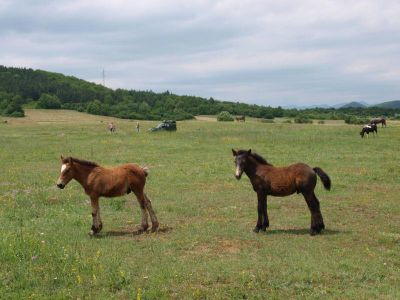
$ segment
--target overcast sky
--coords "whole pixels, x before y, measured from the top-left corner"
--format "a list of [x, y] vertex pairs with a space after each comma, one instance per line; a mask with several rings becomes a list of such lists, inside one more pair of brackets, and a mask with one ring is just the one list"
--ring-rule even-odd
[[160, 91], [168, 90], [175, 93], [275, 106], [305, 105], [362, 101], [373, 103], [400, 99], [400, 0], [329, 1], [319, 0], [296, 1], [286, 0], [189, 1], [181, 0], [145, 0], [141, 1], [107, 0], [57, 0], [0, 0], [0, 65], [42, 69], [71, 75], [101, 84], [103, 67], [106, 75], [106, 87]]

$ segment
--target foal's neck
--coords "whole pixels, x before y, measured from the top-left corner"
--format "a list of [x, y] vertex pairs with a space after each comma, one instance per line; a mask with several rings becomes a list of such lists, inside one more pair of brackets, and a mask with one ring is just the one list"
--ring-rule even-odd
[[257, 167], [261, 164], [254, 159], [255, 158], [249, 157], [247, 161], [248, 162], [244, 170], [244, 171], [249, 178], [251, 178], [255, 176]]
[[75, 180], [77, 180], [85, 189], [87, 185], [87, 181], [88, 177], [91, 172], [95, 167], [96, 166], [92, 166], [82, 165], [78, 163], [75, 163], [76, 172], [75, 173]]

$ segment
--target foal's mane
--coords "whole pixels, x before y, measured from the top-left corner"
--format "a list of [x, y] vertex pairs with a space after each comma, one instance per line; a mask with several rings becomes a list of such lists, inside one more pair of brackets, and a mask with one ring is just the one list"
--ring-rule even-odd
[[[252, 152], [248, 155], [255, 159], [258, 163], [265, 165], [267, 165], [271, 166], [273, 165], [268, 162], [267, 161], [267, 160], [260, 155], [254, 152]], [[248, 151], [244, 150], [240, 150], [239, 149], [238, 154], [241, 154], [248, 153]]]
[[80, 159], [71, 157], [67, 157], [69, 158], [66, 158], [62, 161], [68, 162], [70, 158], [73, 163], [77, 163], [84, 166], [93, 167], [97, 167], [99, 166], [96, 162], [85, 160]]

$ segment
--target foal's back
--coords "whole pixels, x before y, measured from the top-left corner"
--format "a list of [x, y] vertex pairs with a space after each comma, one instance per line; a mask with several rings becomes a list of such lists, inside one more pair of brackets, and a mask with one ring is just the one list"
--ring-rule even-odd
[[315, 189], [316, 183], [316, 175], [313, 169], [305, 163], [297, 163], [283, 167], [276, 167], [269, 165], [261, 165], [257, 171], [257, 175], [264, 179], [265, 188], [267, 189], [268, 193], [274, 196], [286, 196], [295, 193], [300, 193]]
[[129, 163], [110, 168], [102, 167], [97, 167], [92, 170], [88, 177], [88, 184], [94, 192], [96, 192], [99, 196], [112, 197], [121, 196], [132, 191], [137, 192], [142, 192], [146, 181], [146, 171], [138, 165], [132, 163]]

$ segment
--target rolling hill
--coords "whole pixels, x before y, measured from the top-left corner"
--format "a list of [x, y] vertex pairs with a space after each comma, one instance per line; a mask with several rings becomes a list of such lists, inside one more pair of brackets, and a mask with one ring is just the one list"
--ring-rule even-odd
[[372, 106], [384, 108], [393, 109], [400, 109], [400, 100], [393, 100], [395, 101], [391, 101], [383, 102], [378, 104], [372, 105]]
[[195, 96], [177, 95], [169, 92], [157, 93], [150, 91], [140, 91], [119, 89], [115, 90], [70, 76], [66, 76], [62, 74], [38, 70], [0, 66], [0, 111], [12, 112], [17, 107], [29, 103], [35, 108], [60, 109], [70, 109], [98, 115], [105, 115], [130, 119], [147, 119], [151, 120], [170, 119], [182, 120], [192, 118], [196, 115], [214, 115], [222, 111], [227, 111], [231, 114], [265, 118], [281, 117], [284, 109], [266, 106], [254, 105], [236, 102], [220, 101], [211, 98], [207, 99]]
[[62, 74], [38, 70], [0, 66], [0, 114], [15, 117], [24, 117], [23, 107], [47, 109], [68, 109], [91, 114], [109, 116], [127, 119], [155, 120], [170, 119], [181, 120], [190, 119], [198, 115], [215, 115], [227, 110], [231, 115], [244, 115], [257, 118], [270, 119], [277, 117], [282, 117], [303, 119], [344, 119], [349, 116], [363, 117], [378, 116], [394, 116], [399, 112], [400, 108], [394, 109], [400, 101], [385, 102], [373, 107], [367, 107], [361, 102], [344, 103], [337, 107], [289, 108], [274, 107], [219, 100], [186, 95], [177, 95], [166, 91], [162, 93], [156, 93], [152, 91], [143, 91], [119, 89], [114, 90], [101, 85], [85, 81], [72, 76], [66, 76]]

